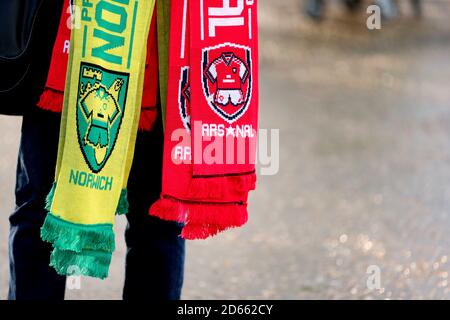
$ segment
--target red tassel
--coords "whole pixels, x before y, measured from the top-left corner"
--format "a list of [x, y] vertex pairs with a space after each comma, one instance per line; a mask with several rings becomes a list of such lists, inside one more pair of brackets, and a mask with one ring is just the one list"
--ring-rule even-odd
[[186, 213], [186, 209], [181, 202], [180, 202], [173, 199], [161, 198], [152, 205], [149, 211], [150, 215], [157, 217], [164, 220], [175, 221], [181, 223], [185, 222]]
[[228, 229], [243, 226], [248, 220], [247, 204], [240, 205], [236, 204], [187, 204], [188, 210], [186, 224], [182, 231], [181, 237], [191, 240], [196, 239], [205, 239]]
[[224, 231], [242, 226], [244, 224], [236, 225], [227, 225], [229, 226], [222, 225], [213, 225], [197, 224], [188, 223], [182, 230], [181, 236], [185, 239], [190, 240], [201, 240], [209, 238], [214, 236]]
[[217, 235], [219, 232], [224, 231], [224, 228], [220, 228], [219, 226], [211, 225], [207, 226], [203, 225], [187, 224], [182, 230], [181, 237], [188, 240], [202, 240]]
[[41, 109], [60, 113], [62, 110], [64, 97], [64, 93], [60, 91], [56, 90], [46, 87], [41, 95], [39, 100], [38, 105]]
[[234, 198], [237, 196], [255, 189], [256, 185], [256, 174], [254, 173], [238, 176], [208, 177], [196, 177], [192, 179], [190, 189], [189, 191], [193, 198], [202, 199], [218, 200], [226, 198]]
[[150, 209], [150, 215], [157, 217], [164, 220], [175, 221], [181, 223], [185, 223], [181, 235], [184, 238], [189, 240], [200, 239], [205, 239], [226, 230], [244, 225], [248, 220], [247, 204], [219, 204], [209, 203], [180, 201], [170, 198], [160, 198]]

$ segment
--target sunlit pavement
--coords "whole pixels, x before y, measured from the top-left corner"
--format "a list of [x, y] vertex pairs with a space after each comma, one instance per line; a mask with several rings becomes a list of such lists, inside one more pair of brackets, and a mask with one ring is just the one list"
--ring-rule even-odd
[[[450, 246], [450, 67], [450, 27], [446, 15], [450, 8], [450, 2], [443, 0], [425, 1], [425, 18], [420, 21], [413, 18], [407, 1], [401, 0], [403, 15], [395, 21], [384, 23], [381, 30], [369, 31], [365, 25], [365, 11], [350, 15], [334, 0], [321, 24], [312, 22], [302, 14], [299, 1], [287, 0], [280, 1], [260, 0], [260, 32], [261, 128], [280, 129], [280, 170], [276, 176], [260, 176], [257, 189], [250, 198], [250, 221], [246, 227], [227, 232], [210, 240], [189, 242], [183, 299], [225, 298], [354, 299], [449, 298]], [[8, 277], [7, 255], [8, 215], [13, 205], [14, 176], [20, 128], [20, 119], [0, 117], [0, 211], [4, 221], [0, 225], [0, 297], [6, 297]], [[80, 290], [67, 290], [67, 299], [120, 299], [122, 287], [125, 249], [123, 237], [125, 218], [118, 217], [116, 229], [118, 248], [114, 256], [109, 279], [104, 281], [82, 278]], [[380, 272], [380, 290], [367, 288], [368, 266], [375, 266]]]

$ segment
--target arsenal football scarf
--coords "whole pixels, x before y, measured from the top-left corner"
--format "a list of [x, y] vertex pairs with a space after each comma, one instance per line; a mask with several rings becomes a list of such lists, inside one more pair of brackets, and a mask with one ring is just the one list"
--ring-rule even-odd
[[236, 1], [233, 7], [229, 1], [215, 0], [172, 0], [171, 15], [168, 86], [163, 174], [163, 187], [161, 198], [150, 208], [150, 214], [161, 218], [185, 223], [181, 236], [187, 239], [203, 239], [227, 229], [245, 224], [247, 220], [247, 200], [249, 191], [254, 190], [256, 179], [254, 163], [258, 109], [258, 92], [257, 69], [258, 65], [257, 42], [257, 1]]
[[74, 4], [81, 8], [81, 27], [72, 29], [70, 52], [61, 124], [57, 163], [54, 186], [47, 199], [48, 214], [41, 230], [41, 238], [54, 246], [50, 263], [59, 274], [79, 274], [102, 278], [107, 277], [111, 256], [115, 246], [113, 228], [115, 212], [122, 213], [127, 209], [125, 188], [132, 161], [141, 105], [146, 55], [146, 45], [154, 4], [154, 0], [138, 1], [75, 0]]

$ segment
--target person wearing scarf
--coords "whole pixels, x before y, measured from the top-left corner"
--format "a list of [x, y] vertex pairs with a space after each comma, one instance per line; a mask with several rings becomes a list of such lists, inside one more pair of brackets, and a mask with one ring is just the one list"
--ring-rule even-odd
[[[47, 213], [45, 209], [47, 195], [52, 186], [56, 163], [60, 127], [61, 111], [63, 107], [65, 82], [69, 48], [70, 30], [67, 26], [72, 8], [68, 0], [64, 0], [64, 5], [60, 21], [45, 89], [37, 103], [38, 107], [30, 106], [23, 118], [22, 132], [17, 169], [16, 196], [16, 208], [10, 219], [11, 227], [9, 252], [10, 258], [10, 274], [9, 299], [64, 299], [66, 276], [57, 274], [53, 267], [49, 266], [51, 253], [53, 249], [52, 245], [41, 240], [40, 235]], [[167, 222], [148, 215], [148, 209], [152, 203], [156, 201], [161, 191], [162, 122], [158, 86], [158, 60], [164, 61], [164, 56], [158, 55], [157, 35], [167, 28], [163, 25], [156, 26], [156, 13], [149, 29], [143, 86], [142, 105], [134, 155], [127, 186], [128, 206], [126, 201], [121, 211], [126, 212], [128, 224], [125, 234], [127, 249], [123, 295], [123, 299], [179, 299], [183, 280], [184, 264], [184, 239], [179, 237], [182, 225], [178, 223]], [[157, 20], [168, 21], [167, 1], [157, 1], [157, 7], [161, 9]], [[76, 269], [63, 274], [71, 274], [81, 270]]]
[[[51, 104], [60, 103], [62, 86], [64, 91], [55, 178], [45, 204], [47, 214], [40, 233], [43, 240], [51, 244], [50, 265], [61, 275], [85, 275], [103, 279], [107, 277], [115, 242], [113, 227], [116, 214], [130, 214], [129, 189], [128, 181], [134, 156], [139, 121], [146, 121], [139, 110], [146, 103], [145, 82], [149, 96], [149, 84], [156, 82], [155, 69], [151, 64], [159, 60], [160, 94], [163, 100], [163, 122], [165, 126], [162, 187], [159, 200], [147, 207], [150, 219], [156, 217], [176, 223], [179, 232], [169, 235], [189, 239], [204, 239], [230, 228], [242, 226], [248, 220], [247, 203], [249, 192], [256, 187], [255, 152], [258, 121], [258, 82], [257, 2], [238, 0], [234, 7], [227, 1], [172, 0], [170, 4], [160, 0], [162, 15], [154, 14], [155, 1], [137, 2], [114, 2], [95, 0], [86, 1], [74, 0], [75, 5], [84, 5], [80, 26], [72, 30], [70, 50], [64, 87], [52, 72], [61, 70], [61, 60], [55, 54], [55, 68], [51, 68], [47, 87], [38, 105], [51, 110]], [[170, 22], [170, 37], [158, 37], [159, 59], [152, 53], [151, 37], [148, 36], [152, 20]], [[165, 272], [183, 273], [173, 265]], [[181, 288], [182, 276], [178, 276], [178, 287]], [[155, 157], [153, 148], [145, 152]], [[140, 188], [150, 188], [147, 180]], [[174, 250], [184, 250], [184, 243]], [[163, 50], [169, 40], [169, 50]], [[137, 238], [136, 247], [143, 239]], [[161, 231], [152, 230], [157, 236]]]

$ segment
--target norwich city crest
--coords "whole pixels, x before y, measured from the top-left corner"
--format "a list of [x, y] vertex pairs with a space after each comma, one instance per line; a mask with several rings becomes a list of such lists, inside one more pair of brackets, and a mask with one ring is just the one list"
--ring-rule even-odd
[[129, 75], [128, 74], [111, 71], [92, 64], [82, 63], [81, 66], [79, 83], [77, 107], [77, 127], [78, 139], [81, 150], [87, 164], [93, 173], [98, 173], [103, 169], [114, 149], [115, 144], [117, 140], [125, 109]]

